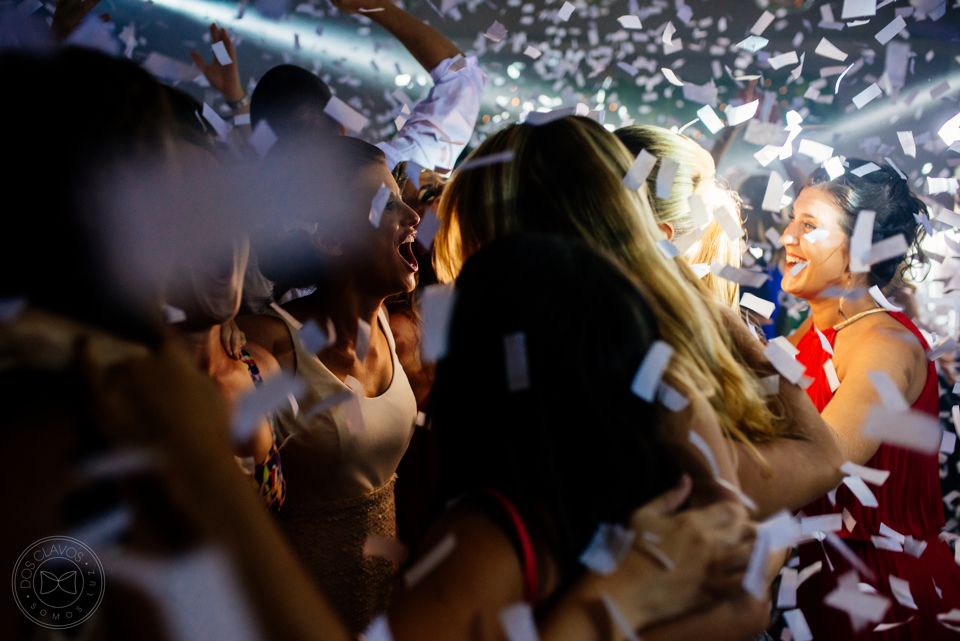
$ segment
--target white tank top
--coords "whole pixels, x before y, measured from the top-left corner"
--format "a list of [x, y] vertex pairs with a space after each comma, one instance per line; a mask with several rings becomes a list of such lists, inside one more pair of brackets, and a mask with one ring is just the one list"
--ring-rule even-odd
[[[309, 412], [300, 412], [296, 418], [290, 410], [277, 416], [278, 429], [283, 438], [296, 437], [284, 443], [280, 453], [286, 470], [286, 459], [291, 458], [303, 465], [305, 451], [316, 453], [316, 464], [326, 466], [324, 477], [330, 479], [329, 487], [315, 488], [324, 501], [347, 499], [370, 493], [391, 480], [413, 434], [417, 413], [416, 399], [396, 353], [395, 341], [382, 306], [378, 314], [378, 323], [387, 339], [392, 359], [393, 373], [391, 383], [383, 393], [373, 398], [364, 397], [362, 388], [356, 389], [364, 430], [351, 429], [349, 418], [349, 403], [341, 403], [325, 411], [308, 416]], [[313, 399], [324, 400], [351, 389], [328, 369], [317, 356], [306, 351], [300, 342], [297, 329], [269, 308], [265, 313], [282, 319], [290, 331], [295, 349], [296, 374], [306, 382]], [[296, 448], [298, 452], [288, 452], [288, 448]]]

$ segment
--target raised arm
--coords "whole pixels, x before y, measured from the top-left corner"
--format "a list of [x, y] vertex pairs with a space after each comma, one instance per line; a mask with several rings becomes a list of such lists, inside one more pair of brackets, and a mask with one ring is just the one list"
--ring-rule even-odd
[[437, 30], [414, 17], [388, 0], [330, 0], [336, 8], [347, 13], [364, 15], [390, 32], [429, 73], [443, 61], [462, 54], [458, 47]]

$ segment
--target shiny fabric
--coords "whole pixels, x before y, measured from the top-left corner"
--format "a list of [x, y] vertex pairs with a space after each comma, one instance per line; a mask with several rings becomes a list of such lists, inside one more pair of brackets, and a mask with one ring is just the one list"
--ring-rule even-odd
[[392, 140], [376, 144], [387, 155], [387, 166], [392, 170], [400, 161], [411, 161], [426, 169], [443, 168], [447, 170], [453, 169], [456, 160], [470, 141], [479, 113], [483, 88], [487, 79], [479, 65], [476, 56], [458, 57], [443, 60], [430, 73], [434, 84], [426, 97], [414, 106], [406, 121]]
[[[874, 632], [875, 624], [869, 624], [858, 633], [854, 633], [847, 613], [823, 604], [823, 599], [836, 587], [837, 579], [851, 567], [832, 547], [815, 541], [800, 544], [801, 569], [822, 560], [823, 568], [801, 585], [798, 591], [798, 607], [803, 611], [815, 639], [900, 640], [958, 639], [960, 635], [937, 622], [936, 614], [960, 607], [960, 570], [948, 545], [939, 539], [939, 528], [944, 525], [937, 455], [930, 456], [882, 443], [874, 456], [866, 463], [867, 467], [890, 471], [890, 476], [882, 486], [868, 485], [880, 504], [877, 508], [864, 508], [844, 484], [836, 492], [836, 506], [832, 505], [827, 497], [822, 497], [801, 510], [807, 516], [848, 512], [857, 521], [851, 532], [845, 527], [837, 533], [877, 576], [873, 586], [893, 602], [882, 623], [905, 623], [889, 630]], [[798, 359], [815, 380], [806, 391], [821, 413], [833, 397], [823, 366], [832, 356], [823, 349], [816, 330], [812, 327], [799, 343]], [[903, 535], [925, 540], [928, 544], [919, 559], [904, 552], [876, 549], [870, 536], [880, 536], [881, 523]], [[926, 383], [912, 409], [937, 416], [939, 399], [935, 366], [930, 362]], [[908, 581], [918, 611], [902, 605], [892, 596], [889, 581], [891, 575]], [[928, 348], [921, 333], [904, 314], [891, 312], [891, 316], [907, 328]], [[831, 328], [822, 332], [832, 346], [837, 333]]]

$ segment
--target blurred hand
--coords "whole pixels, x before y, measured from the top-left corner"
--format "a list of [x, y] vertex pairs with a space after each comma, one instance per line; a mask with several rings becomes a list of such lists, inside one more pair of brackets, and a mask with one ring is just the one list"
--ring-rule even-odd
[[756, 534], [755, 526], [748, 520], [746, 510], [739, 504], [727, 501], [716, 503], [704, 508], [677, 511], [690, 495], [693, 482], [685, 475], [679, 486], [645, 505], [632, 515], [630, 525], [637, 535], [633, 547], [616, 571], [607, 577], [591, 575], [592, 589], [604, 591], [618, 606], [629, 623], [639, 629], [712, 606], [719, 600], [737, 598], [743, 594], [740, 584], [748, 562]]
[[241, 83], [235, 48], [228, 35], [226, 29], [220, 28], [215, 24], [210, 24], [211, 45], [223, 41], [226, 50], [232, 60], [232, 64], [224, 66], [214, 56], [211, 64], [207, 64], [202, 56], [197, 52], [191, 52], [190, 56], [195, 65], [199, 68], [209, 82], [211, 86], [222, 94], [226, 100], [233, 102], [243, 99], [245, 92]]
[[[363, 13], [359, 9], [365, 9], [365, 10], [385, 8], [387, 3], [383, 0], [331, 0], [331, 3], [339, 10], [350, 14]], [[371, 12], [375, 14], [380, 12]]]
[[[89, 12], [98, 4], [101, 0], [57, 0], [50, 29], [50, 37], [57, 42], [63, 41], [78, 28], [80, 24]], [[109, 22], [111, 14], [101, 14], [99, 18], [104, 23]]]
[[150, 357], [131, 358], [107, 369], [94, 362], [88, 345], [81, 346], [78, 360], [89, 388], [92, 411], [98, 426], [106, 438], [114, 445], [156, 446], [172, 460], [210, 461], [211, 457], [232, 455], [227, 401], [213, 380], [198, 370], [186, 352], [169, 337]]
[[235, 319], [232, 319], [227, 322], [220, 325], [220, 338], [223, 349], [232, 359], [239, 360], [241, 357], [241, 350], [246, 344], [246, 338], [244, 333], [236, 324]]

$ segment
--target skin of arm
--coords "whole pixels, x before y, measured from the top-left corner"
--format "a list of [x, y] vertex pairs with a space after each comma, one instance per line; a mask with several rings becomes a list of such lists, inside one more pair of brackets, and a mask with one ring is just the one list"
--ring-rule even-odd
[[[361, 13], [383, 27], [393, 35], [429, 73], [441, 62], [462, 53], [453, 43], [434, 28], [424, 23], [398, 7], [388, 0], [331, 0], [335, 7], [349, 13]], [[360, 9], [382, 9], [382, 11], [360, 11]]]
[[278, 318], [262, 315], [249, 315], [245, 316], [238, 316], [235, 320], [238, 327], [243, 331], [247, 340], [260, 346], [272, 355], [281, 370], [291, 373], [296, 373], [296, 359], [292, 338], [284, 322]]
[[227, 405], [214, 382], [196, 368], [186, 353], [169, 340], [149, 358], [134, 358], [107, 370], [98, 368], [89, 353], [81, 354], [81, 364], [91, 392], [97, 423], [109, 441], [118, 446], [149, 447], [158, 449], [171, 469], [175, 493], [184, 499], [208, 536], [230, 556], [264, 631], [269, 631], [271, 638], [348, 640], [346, 631], [294, 557], [280, 533], [266, 515], [232, 458]]

